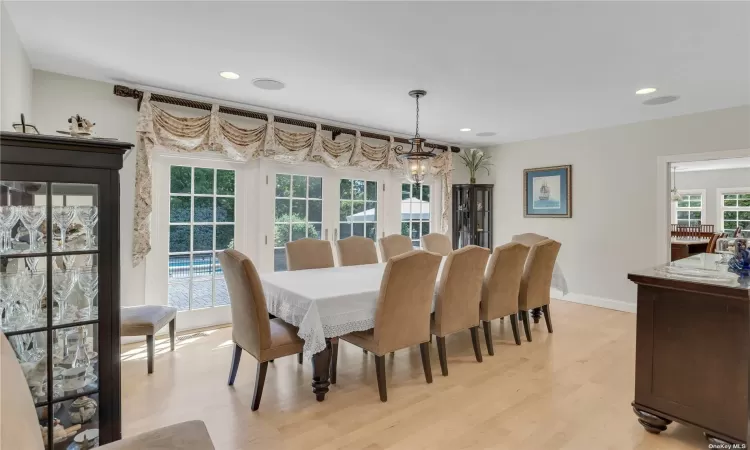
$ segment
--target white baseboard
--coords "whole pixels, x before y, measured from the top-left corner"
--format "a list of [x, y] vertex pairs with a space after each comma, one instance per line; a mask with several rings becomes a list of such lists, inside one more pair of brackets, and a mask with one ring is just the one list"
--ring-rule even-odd
[[566, 295], [562, 295], [562, 292], [553, 289], [551, 293], [553, 298], [565, 301], [610, 309], [625, 312], [636, 313], [638, 304], [634, 303], [583, 294], [573, 293], [571, 292]]

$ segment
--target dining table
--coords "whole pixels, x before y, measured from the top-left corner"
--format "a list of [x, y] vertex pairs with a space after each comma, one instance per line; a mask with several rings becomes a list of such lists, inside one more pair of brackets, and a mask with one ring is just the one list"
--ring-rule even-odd
[[[312, 389], [318, 401], [323, 401], [331, 383], [337, 380], [330, 380], [331, 359], [337, 357], [337, 352], [332, 351], [338, 344], [338, 337], [357, 331], [363, 331], [374, 328], [376, 309], [383, 275], [386, 263], [267, 273], [260, 274], [269, 313], [298, 328], [298, 336], [304, 340], [303, 356], [312, 361], [313, 371]], [[556, 263], [551, 286], [564, 294], [568, 292], [567, 283], [561, 270]], [[443, 258], [435, 281], [439, 280], [446, 257]]]
[[699, 239], [671, 238], [671, 261], [674, 261], [685, 258], [692, 255], [704, 253], [708, 250], [707, 249], [710, 239]]

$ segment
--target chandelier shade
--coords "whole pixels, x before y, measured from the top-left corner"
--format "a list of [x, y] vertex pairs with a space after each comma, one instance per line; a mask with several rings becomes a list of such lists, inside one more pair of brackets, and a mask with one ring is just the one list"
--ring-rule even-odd
[[394, 150], [398, 156], [404, 160], [404, 171], [405, 179], [409, 182], [418, 185], [424, 183], [431, 173], [432, 163], [432, 159], [437, 156], [432, 149], [424, 146], [426, 140], [419, 135], [419, 99], [427, 94], [425, 90], [412, 90], [408, 94], [416, 100], [416, 127], [415, 136], [409, 140], [411, 147], [408, 151], [404, 151], [401, 145], [397, 146]]

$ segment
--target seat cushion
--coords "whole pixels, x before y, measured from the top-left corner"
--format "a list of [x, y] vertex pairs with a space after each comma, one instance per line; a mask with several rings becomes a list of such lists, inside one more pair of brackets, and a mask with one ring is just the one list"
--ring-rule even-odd
[[188, 421], [146, 432], [136, 436], [117, 441], [100, 447], [103, 450], [144, 450], [148, 449], [157, 450], [213, 450], [215, 449], [205, 425], [202, 421]]
[[278, 318], [270, 319], [270, 332], [271, 346], [267, 349], [261, 349], [260, 361], [266, 361], [299, 353], [303, 350], [304, 342], [297, 334], [299, 329]]
[[141, 306], [121, 308], [121, 336], [134, 336], [153, 335], [159, 330], [172, 320], [176, 318], [177, 309], [173, 307], [156, 305], [145, 305]]
[[340, 337], [340, 339], [344, 340], [350, 343], [373, 353], [379, 356], [383, 356], [383, 354], [379, 353], [374, 338], [374, 329], [370, 329], [365, 331], [356, 331]]

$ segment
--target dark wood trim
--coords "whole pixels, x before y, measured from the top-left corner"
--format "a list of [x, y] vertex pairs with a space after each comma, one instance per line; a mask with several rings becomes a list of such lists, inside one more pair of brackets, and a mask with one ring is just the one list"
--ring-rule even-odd
[[489, 356], [494, 356], [494, 349], [492, 337], [491, 326], [491, 321], [483, 321], [482, 323], [484, 330], [485, 339], [488, 352]]
[[529, 312], [527, 311], [521, 311], [520, 313], [523, 324], [525, 335], [528, 342], [532, 342], [532, 338], [531, 333], [529, 321]]
[[232, 355], [232, 360], [230, 366], [230, 371], [227, 384], [230, 386], [234, 385], [235, 380], [239, 365], [243, 350], [239, 345], [235, 344]]
[[470, 328], [470, 332], [474, 351], [477, 362], [483, 362], [483, 360], [479, 338], [479, 333], [478, 335], [479, 328], [478, 326]]
[[430, 359], [430, 342], [420, 343], [420, 351], [423, 368], [425, 379], [428, 384], [433, 382]]
[[321, 401], [325, 400], [325, 396], [329, 390], [330, 383], [329, 379], [330, 375], [331, 359], [331, 343], [329, 339], [326, 339], [326, 348], [322, 351], [314, 354], [312, 359], [313, 371], [313, 380], [312, 382], [313, 392], [316, 396], [317, 401]]
[[257, 411], [259, 408], [268, 366], [268, 361], [263, 362], [258, 362], [257, 365], [256, 379], [252, 403], [251, 408], [252, 411]]
[[439, 360], [441, 368], [442, 375], [447, 377], [448, 373], [447, 359], [445, 344], [445, 337], [436, 336]]
[[542, 314], [541, 308], [533, 308], [530, 312], [530, 314], [535, 324], [539, 323], [539, 322], [541, 318]]
[[384, 356], [376, 355], [375, 354], [376, 375], [380, 399], [383, 403], [387, 401], [387, 390], [385, 368], [385, 360]]
[[521, 345], [520, 333], [519, 332], [517, 317], [517, 314], [513, 313], [515, 314], [510, 315], [510, 320], [513, 334], [516, 345]]
[[338, 352], [339, 338], [338, 337], [334, 338], [331, 338], [331, 361], [330, 378], [331, 384], [336, 384], [337, 376], [337, 362]]
[[[151, 101], [209, 111], [213, 108], [211, 103], [192, 100], [160, 94], [151, 93]], [[269, 117], [266, 113], [219, 105], [219, 112], [227, 114], [267, 121]], [[144, 92], [139, 90], [120, 85], [115, 85], [113, 94], [117, 96], [138, 99], [137, 108], [139, 111]], [[274, 115], [274, 122], [315, 129], [317, 123], [292, 118]], [[321, 124], [321, 130], [332, 132], [333, 140], [339, 134], [356, 135], [356, 130], [331, 125]], [[443, 151], [459, 152], [461, 147], [430, 143], [424, 143], [425, 147]], [[363, 131], [359, 135], [368, 138], [389, 141], [392, 136]], [[394, 142], [404, 144], [410, 144], [409, 139], [394, 136]]]

